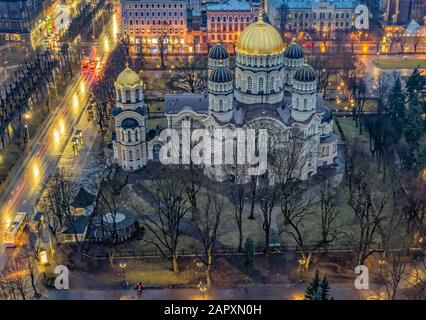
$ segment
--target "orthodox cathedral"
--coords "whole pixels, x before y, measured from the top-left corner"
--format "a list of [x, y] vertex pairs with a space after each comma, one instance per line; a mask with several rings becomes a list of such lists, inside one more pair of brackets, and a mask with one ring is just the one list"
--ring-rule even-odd
[[[296, 135], [315, 147], [310, 149], [302, 179], [306, 178], [317, 173], [318, 167], [334, 165], [337, 159], [337, 137], [333, 130], [333, 116], [317, 92], [317, 81], [314, 69], [306, 63], [303, 49], [296, 43], [289, 44], [287, 48], [277, 30], [259, 15], [258, 19], [241, 32], [236, 46], [235, 71], [231, 71], [230, 55], [222, 44], [218, 44], [210, 49], [208, 59], [208, 91], [204, 93], [165, 94], [165, 112], [169, 128], [179, 128], [183, 121], [190, 121], [192, 127], [212, 129], [223, 128], [233, 130], [237, 129], [258, 128], [266, 129], [276, 142], [287, 143]], [[116, 94], [116, 105], [113, 110], [115, 129], [113, 139], [114, 159], [119, 166], [128, 171], [136, 170], [146, 165], [148, 161], [157, 159], [154, 144], [158, 144], [158, 137], [148, 140], [146, 130], [147, 108], [144, 100], [143, 85], [138, 74], [127, 67], [119, 76], [115, 82]]]

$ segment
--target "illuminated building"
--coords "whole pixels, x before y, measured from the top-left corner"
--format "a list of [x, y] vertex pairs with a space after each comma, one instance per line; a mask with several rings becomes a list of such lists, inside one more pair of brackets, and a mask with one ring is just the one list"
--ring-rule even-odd
[[187, 30], [187, 16], [188, 4], [186, 0], [121, 0], [122, 24], [122, 30], [123, 36], [127, 37], [130, 43], [140, 45], [144, 51], [158, 53], [160, 49], [164, 51], [183, 52], [186, 46]]
[[[258, 21], [251, 24], [241, 32], [236, 45], [236, 55], [235, 78], [227, 63], [228, 55], [224, 53], [225, 46], [218, 44], [209, 51], [209, 64], [208, 94], [199, 93], [169, 94], [165, 95], [165, 109], [169, 127], [181, 129], [190, 118], [193, 127], [210, 129], [223, 128], [231, 130], [254, 128], [266, 129], [270, 133], [271, 145], [287, 145], [295, 133], [306, 143], [305, 153], [306, 162], [303, 166], [301, 179], [305, 179], [317, 173], [319, 167], [334, 165], [337, 160], [337, 137], [333, 130], [333, 115], [317, 92], [316, 74], [313, 68], [304, 62], [304, 54], [302, 48], [294, 42], [287, 49], [276, 29], [259, 17]], [[224, 178], [222, 167], [217, 165], [211, 166], [205, 165], [205, 173], [219, 180]], [[286, 77], [292, 77], [291, 82]]]
[[356, 0], [299, 0], [295, 1], [289, 0], [267, 0], [267, 12], [272, 24], [282, 32], [287, 31], [296, 31], [309, 30], [316, 31], [351, 30], [353, 27], [355, 9], [358, 3]]
[[384, 23], [392, 25], [407, 25], [412, 19], [416, 19], [421, 22], [425, 17], [426, 13], [426, 0], [387, 0], [384, 15]]
[[30, 41], [30, 33], [32, 29], [36, 24], [39, 19], [39, 16], [43, 8], [43, 0], [0, 0], [0, 40], [15, 41]]
[[230, 0], [226, 2], [214, 3], [209, 3], [205, 4], [205, 8], [207, 25], [207, 35], [209, 43], [221, 43], [226, 46], [228, 50], [232, 50], [236, 43], [240, 32], [250, 24], [256, 20], [259, 7], [259, 1], [239, 0]]
[[144, 99], [143, 84], [138, 74], [127, 66], [125, 70], [119, 75], [115, 83], [116, 97], [116, 104], [112, 112], [114, 119], [115, 128], [113, 136], [113, 142], [114, 158], [118, 165], [125, 170], [130, 171], [136, 170], [146, 165], [147, 159], [146, 134], [146, 105]]

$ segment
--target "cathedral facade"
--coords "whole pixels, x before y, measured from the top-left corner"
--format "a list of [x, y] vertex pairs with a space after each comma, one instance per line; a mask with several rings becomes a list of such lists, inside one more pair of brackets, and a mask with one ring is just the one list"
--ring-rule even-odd
[[[337, 137], [333, 130], [333, 117], [331, 111], [326, 107], [317, 91], [317, 81], [314, 69], [306, 63], [303, 50], [296, 42], [285, 46], [279, 33], [273, 26], [264, 21], [261, 14], [255, 23], [250, 24], [240, 35], [236, 46], [235, 69], [231, 70], [230, 56], [224, 45], [217, 44], [210, 49], [208, 63], [208, 87], [206, 93], [165, 94], [165, 110], [169, 128], [182, 128], [183, 121], [191, 123], [191, 127], [197, 128], [233, 130], [255, 128], [266, 129], [276, 143], [289, 144], [296, 136], [311, 146], [301, 178], [305, 179], [317, 173], [318, 167], [334, 165], [337, 159]], [[129, 161], [129, 154], [124, 158], [125, 151], [130, 151], [134, 142], [126, 142], [128, 131], [143, 131], [145, 127], [144, 103], [126, 99], [130, 104], [123, 104], [123, 90], [131, 90], [129, 96], [143, 98], [143, 92], [136, 94], [134, 90], [141, 90], [140, 85], [130, 86], [117, 79], [116, 88], [122, 93], [117, 93], [117, 106], [114, 113], [116, 129], [114, 145], [114, 154], [121, 167], [126, 170], [135, 170], [155, 158], [152, 148], [153, 142], [146, 142], [146, 134], [140, 136], [138, 142], [141, 146], [138, 155], [145, 156], [132, 165]], [[127, 118], [134, 118], [132, 125], [123, 123]]]

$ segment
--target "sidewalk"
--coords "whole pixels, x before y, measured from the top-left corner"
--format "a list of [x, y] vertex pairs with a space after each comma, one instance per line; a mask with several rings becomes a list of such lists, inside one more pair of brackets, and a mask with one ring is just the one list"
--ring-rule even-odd
[[[111, 290], [69, 290], [67, 291], [49, 290], [48, 295], [50, 299], [69, 300], [137, 300], [203, 300], [202, 295], [198, 289], [172, 289], [168, 288], [158, 289], [154, 289], [146, 288], [141, 295], [137, 295], [132, 287], [126, 290], [121, 289]], [[242, 286], [225, 288], [219, 287], [210, 289], [203, 297], [207, 300], [303, 300], [306, 284], [295, 287], [291, 287], [287, 285], [270, 285]], [[337, 300], [355, 300], [372, 299], [377, 297], [377, 290], [357, 290], [353, 287], [353, 283], [339, 284], [331, 284], [330, 296]]]

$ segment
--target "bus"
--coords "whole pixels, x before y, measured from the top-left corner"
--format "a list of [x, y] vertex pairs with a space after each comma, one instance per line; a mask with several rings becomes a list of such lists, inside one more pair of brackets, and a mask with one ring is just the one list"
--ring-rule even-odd
[[27, 213], [23, 212], [18, 212], [14, 217], [12, 221], [5, 232], [3, 241], [6, 248], [12, 248], [16, 247], [20, 236], [22, 233], [25, 227], [28, 215]]

